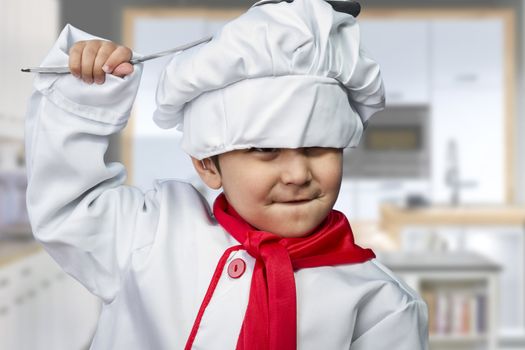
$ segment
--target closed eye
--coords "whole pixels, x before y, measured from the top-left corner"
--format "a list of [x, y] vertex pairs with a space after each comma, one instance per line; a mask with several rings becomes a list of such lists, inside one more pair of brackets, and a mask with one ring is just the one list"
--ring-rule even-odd
[[279, 150], [279, 148], [257, 148], [253, 147], [248, 150], [251, 152], [256, 152], [267, 153], [271, 153], [278, 152]]

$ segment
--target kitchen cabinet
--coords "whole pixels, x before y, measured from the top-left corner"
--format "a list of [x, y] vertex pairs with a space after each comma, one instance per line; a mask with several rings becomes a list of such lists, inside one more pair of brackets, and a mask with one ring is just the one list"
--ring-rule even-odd
[[[457, 170], [459, 177], [451, 180], [459, 185], [459, 203], [472, 204], [511, 204], [513, 195], [512, 185], [513, 136], [510, 132], [512, 127], [514, 77], [513, 19], [510, 11], [479, 11], [470, 13], [458, 11], [452, 15], [445, 10], [425, 11], [391, 11], [380, 10], [367, 12], [361, 19], [363, 45], [380, 64], [385, 82], [387, 101], [403, 104], [424, 103], [430, 107], [430, 175], [432, 200], [437, 203], [452, 203], [452, 188], [445, 182], [447, 171]], [[389, 94], [402, 95], [406, 98], [389, 98]]]
[[497, 331], [498, 335], [501, 339], [518, 334], [525, 335], [525, 325], [524, 321], [525, 313], [525, 235], [524, 228], [519, 226], [504, 225], [484, 226], [466, 224], [457, 226], [449, 225], [440, 226], [410, 225], [404, 227], [401, 233], [401, 250], [407, 252], [425, 252], [429, 254], [446, 251], [461, 254], [467, 254], [474, 252], [498, 264], [501, 268], [501, 272], [498, 276], [497, 282], [500, 287], [500, 292], [495, 297], [497, 304], [495, 319], [498, 318]]
[[464, 239], [463, 250], [476, 252], [483, 255], [500, 264], [503, 268], [500, 278], [501, 291], [499, 301], [500, 334], [503, 338], [514, 334], [525, 333], [525, 236], [524, 227], [508, 226], [497, 226], [491, 227], [477, 226], [472, 226], [464, 227]]
[[498, 91], [503, 90], [504, 44], [504, 21], [496, 18], [478, 18], [474, 19], [460, 18], [458, 19], [437, 19], [431, 21], [430, 39], [432, 43], [431, 49], [432, 53], [431, 68], [433, 75], [432, 83], [433, 89], [463, 88], [468, 89], [476, 89], [483, 88]]
[[459, 202], [464, 204], [477, 203], [504, 204], [506, 199], [507, 140], [505, 116], [504, 55], [504, 22], [500, 19], [445, 19], [431, 21], [432, 59], [431, 66], [432, 74], [431, 153], [431, 175], [433, 201], [439, 203], [451, 203], [451, 187], [446, 184], [446, 173], [455, 167], [458, 171], [459, 191]]
[[380, 64], [386, 91], [386, 101], [387, 105], [422, 104], [428, 104], [429, 100], [429, 47], [429, 33], [430, 23], [424, 20], [408, 19], [372, 19], [366, 17], [360, 20], [362, 48]]
[[446, 184], [446, 173], [454, 168], [458, 171], [459, 191], [459, 204], [504, 204], [506, 200], [505, 172], [506, 168], [505, 127], [503, 115], [503, 91], [481, 88], [464, 89], [454, 88], [447, 89], [436, 89], [433, 93], [433, 104], [430, 129], [432, 133], [431, 148], [431, 176], [432, 196], [434, 203], [451, 203], [452, 186]]
[[[452, 204], [457, 199], [457, 204], [504, 204], [510, 202], [512, 197], [512, 136], [508, 133], [511, 113], [512, 77], [507, 73], [512, 72], [511, 21], [506, 13], [482, 13], [450, 16], [445, 12], [405, 12], [371, 11], [361, 19], [362, 39], [365, 49], [380, 63], [387, 93], [387, 104], [397, 98], [388, 98], [388, 94], [403, 95], [393, 104], [406, 105], [414, 103], [423, 103], [429, 106], [428, 131], [429, 167], [429, 186], [425, 195], [433, 203]], [[387, 186], [383, 188], [364, 184], [356, 188], [356, 216], [369, 220], [377, 219], [380, 205], [385, 202], [402, 204], [404, 191]]]
[[493, 350], [497, 349], [497, 299], [499, 291], [498, 278], [500, 267], [489, 259], [474, 253], [433, 253], [387, 253], [378, 255], [378, 259], [382, 262], [411, 287], [416, 290], [427, 303], [429, 314], [429, 331], [430, 349], [435, 350], [447, 350], [474, 349]]
[[501, 289], [495, 297], [497, 305], [495, 317], [498, 321], [496, 328], [499, 343], [515, 342], [525, 344], [525, 208], [517, 206], [484, 206], [450, 207], [440, 206], [414, 209], [410, 210], [385, 204], [381, 211], [381, 229], [399, 242], [399, 250], [409, 254], [413, 253], [428, 254], [453, 253], [461, 255], [475, 253], [499, 265], [501, 269], [497, 282]]
[[94, 331], [98, 317], [100, 305], [97, 299], [89, 293], [73, 279], [64, 273], [45, 251], [40, 250], [10, 262], [0, 265], [0, 349], [34, 350], [61, 349], [83, 349], [88, 346]]

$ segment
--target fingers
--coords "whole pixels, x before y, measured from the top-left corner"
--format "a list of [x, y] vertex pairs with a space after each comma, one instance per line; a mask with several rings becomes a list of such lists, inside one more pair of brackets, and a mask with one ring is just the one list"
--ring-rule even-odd
[[106, 72], [103, 69], [103, 67], [110, 56], [115, 49], [116, 45], [112, 43], [103, 43], [98, 50], [98, 52], [94, 61], [93, 68], [93, 78], [95, 83], [100, 84], [104, 84]]
[[130, 49], [123, 46], [119, 46], [112, 42], [100, 40], [90, 40], [88, 41], [81, 41], [74, 44], [69, 53], [69, 67], [71, 72], [75, 77], [80, 78], [88, 84], [96, 83], [101, 84], [105, 82], [105, 74], [110, 73], [122, 77], [133, 72], [133, 68], [129, 61], [132, 57], [132, 53]]
[[75, 77], [79, 78], [81, 75], [81, 61], [82, 53], [86, 44], [86, 42], [85, 41], [81, 41], [76, 43], [71, 48], [69, 52], [69, 67], [71, 72]]
[[129, 62], [125, 62], [120, 64], [113, 70], [112, 74], [117, 76], [119, 77], [123, 77], [132, 73], [134, 69], [132, 64], [129, 63]]
[[94, 80], [93, 76], [94, 64], [98, 51], [100, 47], [100, 43], [96, 42], [90, 41], [85, 46], [82, 53], [81, 60], [81, 77], [83, 81], [89, 84], [92, 84]]
[[[116, 67], [125, 62], [129, 62], [132, 56], [132, 53], [130, 49], [124, 46], [118, 46], [113, 50], [111, 54], [107, 59], [105, 63], [103, 68], [106, 73], [113, 73]], [[131, 68], [131, 73], [133, 70]]]

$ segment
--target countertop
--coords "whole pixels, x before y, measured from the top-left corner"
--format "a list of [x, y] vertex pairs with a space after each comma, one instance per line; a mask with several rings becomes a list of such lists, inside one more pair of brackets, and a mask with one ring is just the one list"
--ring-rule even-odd
[[417, 224], [419, 223], [427, 225], [437, 224], [440, 225], [467, 224], [482, 225], [486, 224], [493, 225], [525, 225], [525, 206], [508, 206], [486, 205], [466, 205], [456, 206], [434, 205], [426, 207], [406, 208], [391, 204], [383, 204], [381, 207], [381, 219], [382, 223], [391, 224]]
[[34, 240], [23, 240], [0, 240], [0, 269], [4, 266], [14, 262], [25, 257], [36, 253], [42, 250], [41, 245]]
[[458, 206], [438, 205], [434, 205], [412, 208], [408, 208], [397, 205], [385, 203], [380, 207], [380, 214], [379, 229], [387, 234], [396, 245], [399, 245], [400, 239], [400, 233], [404, 226], [413, 225], [436, 226], [516, 226], [525, 227], [525, 206], [499, 205], [462, 205]]
[[0, 268], [25, 257], [37, 253], [43, 249], [41, 245], [34, 239], [28, 226], [19, 226], [0, 229]]
[[436, 270], [445, 271], [455, 271], [459, 270], [466, 271], [491, 271], [496, 272], [501, 269], [500, 265], [485, 257], [473, 252], [434, 252], [430, 253], [426, 252], [408, 252], [398, 253], [377, 252], [377, 258], [389, 268], [396, 271], [432, 271]]

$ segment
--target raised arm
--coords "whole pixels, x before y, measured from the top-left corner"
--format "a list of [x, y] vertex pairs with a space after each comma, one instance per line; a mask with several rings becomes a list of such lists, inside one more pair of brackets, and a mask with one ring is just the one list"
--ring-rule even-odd
[[[104, 84], [87, 84], [73, 75], [38, 75], [34, 84], [35, 90], [29, 102], [26, 120], [26, 152], [28, 171], [27, 205], [34, 236], [65, 270], [106, 302], [110, 302], [118, 292], [124, 274], [129, 265], [132, 254], [135, 249], [146, 247], [153, 242], [158, 215], [158, 193], [156, 189], [145, 193], [136, 188], [123, 185], [127, 172], [121, 163], [105, 163], [104, 156], [107, 150], [109, 136], [122, 130], [127, 122], [140, 80], [141, 67], [136, 65], [134, 71], [123, 78], [108, 74]], [[68, 25], [63, 30], [57, 42], [42, 64], [48, 66], [59, 66], [68, 65], [68, 53], [74, 42], [96, 38]]]

